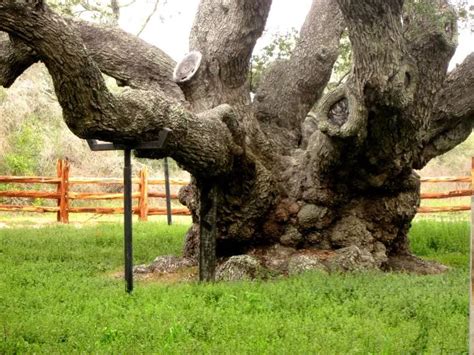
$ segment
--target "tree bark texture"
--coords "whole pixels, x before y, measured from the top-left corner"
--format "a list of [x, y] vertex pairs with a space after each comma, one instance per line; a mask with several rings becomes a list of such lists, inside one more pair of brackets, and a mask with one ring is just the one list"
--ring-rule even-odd
[[[0, 2], [0, 30], [6, 33], [0, 40], [0, 84], [8, 88], [22, 72], [35, 62], [42, 61], [49, 70], [66, 123], [81, 138], [95, 138], [122, 143], [153, 140], [164, 126], [172, 130], [167, 147], [162, 150], [137, 152], [139, 156], [158, 159], [169, 155], [193, 175], [193, 183], [181, 191], [179, 200], [193, 211], [193, 224], [186, 236], [185, 257], [198, 260], [200, 211], [206, 210], [207, 234], [215, 232], [218, 263], [238, 254], [251, 254], [264, 266], [284, 273], [291, 269], [291, 258], [311, 255], [329, 269], [349, 269], [344, 254], [355, 264], [383, 269], [438, 270], [410, 255], [407, 233], [419, 203], [419, 178], [414, 171], [461, 142], [470, 134], [474, 120], [474, 54], [448, 74], [447, 67], [455, 48], [456, 26], [452, 10], [445, 1], [314, 0], [301, 31], [294, 51], [289, 59], [273, 63], [263, 77], [253, 102], [250, 98], [248, 75], [250, 57], [257, 40], [262, 34], [271, 5], [271, 0], [201, 0], [190, 37], [190, 49], [200, 51], [203, 57], [199, 70], [191, 80], [178, 85], [171, 80], [175, 62], [162, 51], [119, 29], [100, 26], [59, 16], [43, 5], [15, 2]], [[353, 55], [353, 66], [347, 81], [332, 91], [323, 93], [338, 55], [340, 37], [345, 28], [349, 34]], [[105, 87], [102, 73], [109, 75], [127, 89], [116, 96]], [[201, 195], [208, 201], [218, 201], [216, 210], [199, 204]], [[210, 227], [210, 214], [217, 224], [215, 230]], [[419, 12], [419, 4], [425, 4], [429, 10]]]

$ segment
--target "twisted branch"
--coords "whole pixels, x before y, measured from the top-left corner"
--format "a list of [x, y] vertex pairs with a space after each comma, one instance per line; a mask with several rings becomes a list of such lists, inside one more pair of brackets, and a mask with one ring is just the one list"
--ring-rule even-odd
[[279, 134], [283, 138], [282, 147], [291, 148], [297, 147], [301, 138], [301, 126], [307, 114], [321, 95], [324, 88], [329, 80], [334, 63], [338, 55], [339, 40], [343, 30], [343, 19], [336, 3], [330, 0], [314, 0], [311, 8], [301, 29], [301, 33], [291, 57], [287, 60], [275, 62], [265, 74], [255, 96], [255, 107], [256, 115], [266, 133]]
[[[121, 143], [131, 143], [156, 139], [160, 130], [168, 126], [172, 131], [167, 148], [159, 154], [172, 156], [188, 170], [196, 176], [214, 176], [224, 174], [232, 168], [235, 142], [225, 123], [214, 113], [197, 117], [188, 111], [180, 104], [163, 93], [156, 87], [152, 91], [126, 89], [122, 94], [115, 96], [108, 91], [99, 69], [87, 51], [74, 26], [70, 26], [64, 19], [48, 9], [38, 9], [30, 5], [10, 4], [0, 3], [0, 30], [5, 31], [20, 39], [37, 53], [39, 59], [43, 61], [52, 77], [57, 97], [62, 108], [64, 118], [69, 128], [81, 138], [96, 138]], [[228, 116], [230, 108], [221, 111], [223, 115]]]

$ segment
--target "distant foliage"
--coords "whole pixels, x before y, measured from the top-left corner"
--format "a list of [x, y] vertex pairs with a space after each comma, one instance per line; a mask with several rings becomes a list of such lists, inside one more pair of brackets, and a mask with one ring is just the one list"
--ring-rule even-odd
[[450, 27], [454, 31], [455, 29], [451, 27], [455, 24], [458, 16], [457, 12], [449, 10], [447, 6], [437, 4], [444, 1], [436, 0], [436, 1], [430, 0], [410, 0], [405, 2], [403, 22], [407, 24], [416, 22], [421, 20], [425, 23], [429, 23], [436, 26], [437, 30], [443, 33]]
[[458, 26], [462, 28], [470, 28], [471, 32], [474, 32], [474, 5], [471, 0], [451, 0], [451, 2], [455, 8], [458, 20]]
[[38, 121], [37, 117], [33, 116], [23, 122], [18, 131], [12, 133], [8, 138], [10, 149], [4, 156], [3, 163], [5, 172], [10, 175], [25, 175], [34, 174], [38, 169], [38, 164], [40, 164], [39, 156], [43, 145], [43, 134], [41, 131], [41, 126]]
[[335, 64], [333, 69], [336, 74], [341, 76], [345, 74], [350, 70], [352, 62], [352, 56], [351, 45], [349, 37], [347, 31], [345, 31], [342, 36], [340, 42], [339, 52], [339, 56]]
[[276, 60], [288, 59], [290, 56], [296, 44], [298, 37], [298, 31], [293, 27], [289, 32], [281, 34], [282, 33], [274, 34], [273, 33], [271, 42], [260, 50], [260, 51], [252, 56], [251, 63], [250, 79], [251, 83], [251, 91], [255, 92], [259, 84], [263, 74], [270, 64]]
[[341, 37], [339, 45], [339, 55], [334, 65], [330, 80], [327, 86], [327, 89], [332, 89], [336, 87], [345, 80], [351, 69], [352, 63], [352, 55], [351, 44], [347, 30], [346, 32], [345, 30]]
[[86, 18], [95, 22], [104, 23], [110, 23], [114, 21], [115, 17], [110, 0], [51, 0], [47, 3], [53, 10], [66, 15]]

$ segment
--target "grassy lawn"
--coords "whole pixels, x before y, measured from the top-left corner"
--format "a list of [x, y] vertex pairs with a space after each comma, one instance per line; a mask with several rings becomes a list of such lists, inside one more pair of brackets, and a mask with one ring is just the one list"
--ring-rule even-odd
[[[94, 225], [52, 225], [36, 228], [0, 228], [0, 353], [57, 353], [86, 352], [124, 354], [133, 353], [297, 353], [451, 353], [467, 353], [469, 269], [469, 225], [467, 221], [432, 221], [423, 219], [415, 222], [411, 232], [413, 250], [423, 257], [440, 261], [453, 267], [447, 274], [433, 276], [417, 276], [401, 274], [367, 273], [327, 275], [320, 273], [308, 273], [298, 277], [278, 279], [270, 282], [249, 282], [212, 284], [139, 282], [132, 296], [125, 295], [123, 280], [110, 276], [122, 268], [122, 226], [118, 223], [98, 223]], [[160, 254], [179, 254], [187, 225], [183, 223], [169, 227], [161, 222], [135, 223], [135, 263], [146, 263]]]

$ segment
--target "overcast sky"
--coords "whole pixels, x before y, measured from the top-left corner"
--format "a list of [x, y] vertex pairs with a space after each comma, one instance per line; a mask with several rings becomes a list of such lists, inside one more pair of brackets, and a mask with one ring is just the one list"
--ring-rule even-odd
[[[141, 37], [145, 40], [161, 48], [177, 61], [188, 52], [188, 38], [199, 1], [200, 0], [161, 0], [157, 13], [151, 19]], [[293, 28], [300, 28], [310, 7], [312, 0], [273, 0], [271, 11], [267, 23], [265, 34], [257, 44], [256, 51], [271, 40], [271, 35], [277, 33], [285, 33]], [[122, 10], [120, 23], [121, 27], [130, 32], [137, 33], [141, 25], [153, 7], [154, 0], [137, 0], [135, 4]], [[474, 51], [474, 34], [468, 26], [460, 32], [458, 48], [450, 66], [462, 62], [465, 56]], [[474, 4], [474, 0], [468, 0]]]

